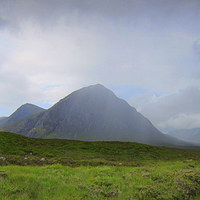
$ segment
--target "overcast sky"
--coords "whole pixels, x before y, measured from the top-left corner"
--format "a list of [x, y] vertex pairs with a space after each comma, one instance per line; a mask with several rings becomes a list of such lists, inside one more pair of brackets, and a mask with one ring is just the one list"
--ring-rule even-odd
[[8, 115], [22, 104], [29, 102], [47, 108], [71, 92], [84, 86], [100, 83], [113, 90], [119, 97], [124, 98], [139, 111], [151, 120], [156, 127], [165, 132], [172, 129], [200, 127], [200, 22], [200, 0], [194, 0], [0, 0], [0, 96], [0, 116]]

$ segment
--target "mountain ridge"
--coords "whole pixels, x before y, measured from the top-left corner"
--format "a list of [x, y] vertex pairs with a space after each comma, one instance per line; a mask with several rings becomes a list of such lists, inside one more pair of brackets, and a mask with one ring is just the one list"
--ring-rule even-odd
[[85, 87], [73, 92], [59, 101], [59, 102], [47, 110], [30, 117], [21, 120], [13, 126], [5, 129], [7, 131], [18, 133], [29, 137], [44, 138], [55, 138], [90, 141], [129, 141], [155, 145], [167, 146], [182, 145], [186, 145], [186, 143], [172, 137], [164, 134], [154, 127], [152, 123], [124, 100], [117, 97], [113, 92], [102, 85], [98, 84], [86, 87]]
[[22, 105], [17, 109], [17, 110], [8, 117], [3, 117], [0, 121], [0, 128], [3, 128], [11, 125], [17, 122], [18, 121], [22, 120], [24, 118], [31, 116], [40, 112], [44, 111], [45, 109], [42, 108], [33, 104], [27, 103]]

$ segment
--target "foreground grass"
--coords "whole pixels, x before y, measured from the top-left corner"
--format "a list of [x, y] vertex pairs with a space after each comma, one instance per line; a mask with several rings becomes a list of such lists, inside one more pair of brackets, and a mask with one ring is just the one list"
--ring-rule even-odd
[[57, 165], [35, 167], [27, 166], [6, 166], [0, 167], [0, 200], [27, 200], [31, 199], [38, 200], [80, 200], [96, 199], [102, 200], [106, 199], [135, 200], [149, 200], [153, 199], [164, 200], [173, 200], [171, 199], [181, 200], [194, 199], [200, 190], [200, 164], [197, 162], [192, 160], [183, 161], [159, 162], [153, 165], [149, 165], [141, 167], [114, 167], [108, 166], [88, 167], [84, 166], [78, 167], [73, 167]]
[[189, 200], [191, 199], [200, 200], [200, 152], [196, 151], [176, 149], [163, 147], [156, 147], [142, 144], [127, 142], [87, 142], [51, 139], [39, 139], [27, 138], [13, 133], [0, 132], [0, 200], [100, 200], [112, 199], [121, 200]]
[[12, 164], [17, 165], [38, 165], [55, 164], [59, 163], [64, 165], [73, 166], [80, 166], [84, 165], [88, 166], [98, 166], [100, 165], [119, 166], [121, 162], [124, 166], [140, 166], [147, 162], [154, 162], [162, 160], [164, 161], [171, 160], [182, 160], [189, 159], [200, 160], [200, 153], [197, 151], [185, 150], [162, 147], [158, 147], [142, 144], [131, 142], [88, 142], [52, 139], [39, 139], [29, 138], [12, 133], [0, 132], [0, 157], [4, 157], [0, 161], [0, 165], [8, 165]]

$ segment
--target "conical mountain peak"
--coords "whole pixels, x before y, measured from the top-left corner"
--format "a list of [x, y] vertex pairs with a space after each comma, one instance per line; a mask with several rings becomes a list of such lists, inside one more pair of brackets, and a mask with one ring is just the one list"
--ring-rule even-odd
[[40, 112], [44, 111], [45, 109], [42, 108], [32, 104], [28, 103], [21, 105], [17, 110], [8, 117], [7, 117], [0, 122], [0, 128], [7, 126], [9, 126], [18, 121], [24, 118], [29, 117]]
[[117, 98], [117, 96], [110, 90], [104, 86], [100, 84], [95, 84], [90, 86], [84, 87], [78, 90], [73, 92], [64, 98], [59, 101], [56, 105], [64, 102], [69, 100], [70, 99], [74, 99], [76, 103], [76, 101], [80, 101], [80, 105], [81, 103], [81, 101], [88, 101], [92, 99], [96, 99], [94, 100], [97, 101], [104, 99], [113, 98]]
[[33, 104], [27, 103], [22, 105], [9, 117], [16, 116], [18, 119], [19, 115], [20, 115], [24, 116], [22, 117], [29, 116], [36, 113], [44, 110], [44, 109], [40, 107]]
[[94, 92], [99, 92], [110, 93], [115, 94], [113, 92], [104, 86], [100, 84], [94, 84], [96, 85], [92, 85], [87, 87], [81, 88], [82, 89], [75, 91], [77, 92], [81, 91]]
[[30, 103], [26, 103], [22, 105], [17, 109], [20, 110], [18, 109], [31, 108], [36, 108], [43, 109], [41, 108], [40, 107]]
[[107, 93], [114, 95], [114, 94], [111, 90], [100, 84], [95, 84], [97, 85], [92, 85], [85, 88], [87, 90], [89, 91], [87, 92], [93, 92], [98, 93], [96, 92], [102, 93], [109, 94]]
[[169, 145], [174, 143], [174, 139], [171, 139], [170, 137], [163, 134], [152, 125], [151, 122], [139, 113], [124, 100], [119, 98], [110, 90], [100, 84], [96, 84], [78, 90], [72, 93], [44, 112], [40, 113], [36, 116], [25, 119], [16, 125], [6, 130], [9, 131], [19, 133], [31, 137], [56, 138], [61, 138], [77, 140], [96, 141], [132, 141], [149, 144], [160, 145]]
[[102, 88], [107, 89], [104, 85], [97, 83], [99, 84], [96, 84], [88, 86], [89, 87], [90, 87], [93, 88], [91, 87], [96, 88]]

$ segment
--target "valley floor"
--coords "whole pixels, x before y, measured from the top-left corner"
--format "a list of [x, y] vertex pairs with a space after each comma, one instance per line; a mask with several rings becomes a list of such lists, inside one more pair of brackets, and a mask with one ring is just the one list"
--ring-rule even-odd
[[199, 199], [198, 196], [200, 193], [200, 163], [197, 161], [189, 159], [191, 160], [177, 161], [157, 161], [153, 163], [146, 163], [145, 165], [136, 167], [124, 167], [122, 162], [121, 166], [87, 166], [71, 167], [58, 164], [54, 165], [40, 166], [0, 166], [0, 199], [3, 200], [78, 200], [102, 200], [106, 199], [127, 200], [151, 200], [155, 199], [162, 200], [180, 200]]
[[200, 153], [197, 147], [196, 151], [153, 146], [128, 142], [87, 142], [63, 140], [51, 139], [52, 140], [28, 138], [13, 133], [0, 132], [0, 200], [107, 200], [111, 199], [122, 200], [189, 200], [191, 199], [200, 200]]

